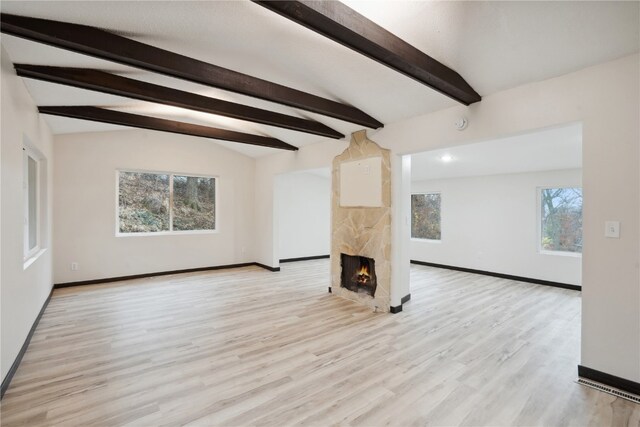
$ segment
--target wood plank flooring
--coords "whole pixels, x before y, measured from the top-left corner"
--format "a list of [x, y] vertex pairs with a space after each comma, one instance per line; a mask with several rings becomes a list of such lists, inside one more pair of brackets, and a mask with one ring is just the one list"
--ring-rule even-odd
[[56, 290], [1, 406], [1, 426], [155, 426], [336, 425], [385, 426], [453, 425], [640, 426], [640, 406], [574, 383], [579, 359], [580, 301], [578, 292], [428, 267], [411, 266], [412, 299], [400, 314], [379, 314], [327, 293], [329, 266], [328, 259], [283, 264], [281, 272], [273, 273], [254, 267], [170, 276]]

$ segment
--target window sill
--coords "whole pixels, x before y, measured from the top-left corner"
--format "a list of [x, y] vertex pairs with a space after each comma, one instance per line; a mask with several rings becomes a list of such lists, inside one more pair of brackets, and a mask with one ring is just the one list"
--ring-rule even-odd
[[442, 240], [432, 239], [413, 238], [411, 238], [411, 241], [429, 243], [442, 243]]
[[116, 233], [116, 237], [141, 237], [164, 236], [170, 236], [193, 235], [203, 235], [218, 234], [220, 230], [195, 230], [191, 231], [177, 231], [155, 232], [150, 232], [128, 233]]
[[543, 250], [539, 250], [540, 255], [545, 255], [560, 256], [565, 257], [582, 258], [582, 253], [574, 252], [555, 251]]
[[39, 250], [25, 260], [23, 266], [23, 270], [25, 270], [33, 264], [40, 256], [46, 252], [46, 248], [44, 248]]

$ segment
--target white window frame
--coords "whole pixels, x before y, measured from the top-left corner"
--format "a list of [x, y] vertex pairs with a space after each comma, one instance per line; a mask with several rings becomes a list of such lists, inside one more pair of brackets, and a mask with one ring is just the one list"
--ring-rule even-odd
[[411, 209], [411, 202], [409, 203], [410, 207], [410, 216], [411, 216], [409, 225], [410, 239], [416, 241], [437, 244], [442, 243], [443, 237], [443, 224], [442, 218], [443, 206], [443, 202], [442, 191], [438, 190], [439, 191], [432, 191], [412, 192], [410, 196], [419, 195], [425, 195], [436, 194], [440, 195], [440, 229], [441, 235], [440, 239], [431, 239], [415, 237], [412, 236], [411, 233], [413, 217]]
[[[42, 156], [34, 150], [26, 145], [23, 145], [23, 238], [23, 260], [25, 263], [25, 268], [30, 265], [30, 261], [36, 257], [41, 250], [41, 235], [42, 231], [41, 210], [41, 166]], [[36, 190], [35, 203], [36, 243], [33, 248], [29, 248], [29, 244], [30, 220], [29, 215], [30, 211], [29, 200], [29, 179], [28, 164], [29, 158], [33, 159], [36, 165], [36, 171], [35, 182]]]
[[560, 251], [544, 249], [542, 246], [542, 201], [541, 192], [545, 189], [555, 189], [584, 188], [580, 185], [547, 185], [543, 186], [536, 187], [536, 206], [537, 212], [536, 217], [537, 225], [536, 227], [537, 231], [536, 235], [537, 245], [537, 250], [539, 254], [544, 255], [560, 256], [569, 257], [582, 258], [582, 252], [578, 252]]
[[[115, 174], [115, 233], [116, 237], [131, 237], [136, 236], [140, 237], [151, 236], [183, 235], [204, 234], [216, 234], [220, 232], [220, 222], [218, 205], [219, 197], [219, 188], [220, 178], [216, 175], [187, 173], [147, 170], [130, 169], [116, 169]], [[120, 232], [119, 201], [119, 177], [121, 172], [168, 175], [169, 179], [169, 231], [147, 232]], [[204, 178], [214, 178], [215, 194], [214, 209], [215, 229], [211, 230], [173, 230], [173, 176], [180, 176]]]

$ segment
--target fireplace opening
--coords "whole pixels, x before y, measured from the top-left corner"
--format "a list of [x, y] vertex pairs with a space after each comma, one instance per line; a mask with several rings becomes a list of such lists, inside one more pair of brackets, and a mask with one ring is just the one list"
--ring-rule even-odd
[[341, 264], [342, 268], [341, 277], [341, 286], [357, 293], [366, 293], [374, 298], [377, 285], [377, 281], [375, 271], [375, 259], [359, 256], [352, 256], [341, 253]]

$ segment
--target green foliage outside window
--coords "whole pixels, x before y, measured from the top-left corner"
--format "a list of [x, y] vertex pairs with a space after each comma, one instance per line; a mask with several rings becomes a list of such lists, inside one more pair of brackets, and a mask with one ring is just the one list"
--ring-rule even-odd
[[411, 213], [412, 217], [411, 228], [411, 237], [420, 239], [441, 240], [441, 195], [438, 193], [430, 193], [428, 194], [413, 194], [411, 197]]
[[169, 211], [169, 174], [161, 174], [130, 172], [119, 172], [119, 232], [124, 233], [129, 233], [169, 231], [170, 216]]
[[174, 194], [173, 203], [173, 230], [215, 230], [215, 178], [180, 176], [173, 176], [173, 190]]
[[177, 231], [216, 230], [215, 213], [216, 184], [215, 178], [166, 174], [120, 171], [119, 176], [119, 204], [118, 209], [119, 233], [141, 233]]

